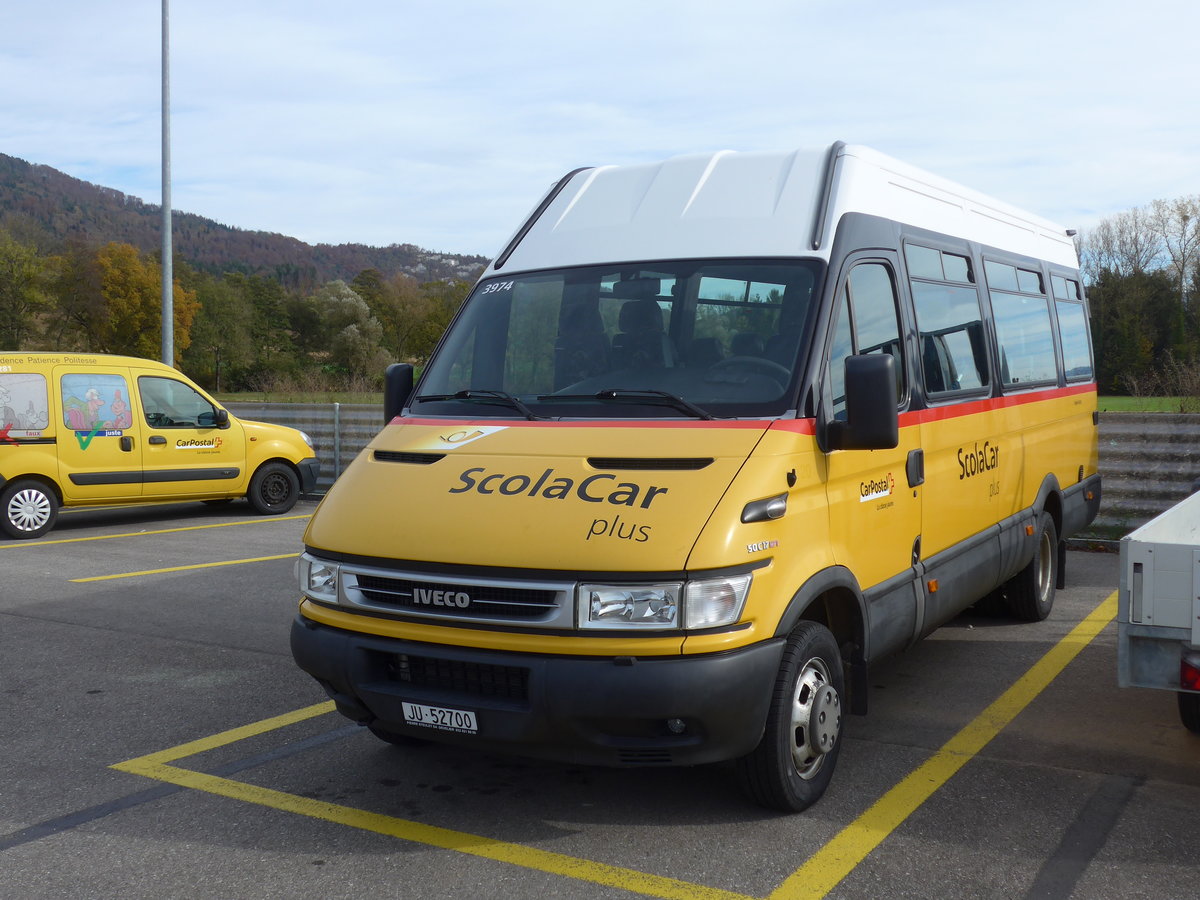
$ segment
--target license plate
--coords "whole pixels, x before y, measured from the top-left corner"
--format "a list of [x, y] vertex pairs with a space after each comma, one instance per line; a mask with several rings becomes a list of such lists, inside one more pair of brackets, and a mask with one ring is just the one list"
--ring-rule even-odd
[[477, 724], [474, 712], [403, 702], [403, 712], [406, 724], [470, 734], [477, 734]]

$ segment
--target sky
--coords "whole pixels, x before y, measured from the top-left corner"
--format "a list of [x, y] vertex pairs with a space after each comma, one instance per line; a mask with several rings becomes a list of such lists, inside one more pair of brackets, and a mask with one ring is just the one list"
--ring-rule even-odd
[[[1195, 0], [736, 0], [604, 0], [592, 3], [419, 0], [169, 0], [172, 207], [239, 228], [283, 233], [310, 243], [410, 244], [445, 253], [495, 255], [554, 181], [579, 166], [652, 162], [698, 151], [821, 148], [839, 139], [872, 147], [1070, 227], [1085, 230], [1109, 215], [1151, 202], [1200, 193], [1200, 3]], [[161, 203], [162, 0], [5, 0], [0, 42], [0, 152], [156, 203]]]

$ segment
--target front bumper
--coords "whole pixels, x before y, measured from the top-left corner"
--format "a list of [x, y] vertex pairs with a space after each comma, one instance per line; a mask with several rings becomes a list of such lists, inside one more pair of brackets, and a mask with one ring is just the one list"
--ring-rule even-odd
[[300, 489], [302, 494], [312, 493], [316, 486], [319, 477], [321, 465], [319, 458], [312, 457], [301, 460], [297, 465], [300, 483]]
[[[785, 641], [776, 638], [735, 651], [687, 657], [571, 657], [502, 652], [390, 639], [332, 628], [298, 616], [293, 623], [290, 646], [297, 664], [320, 682], [345, 717], [392, 733], [566, 762], [609, 766], [692, 765], [736, 758], [753, 750], [761, 737]], [[402, 701], [475, 712], [479, 733], [463, 734], [405, 725]], [[669, 719], [681, 719], [687, 728], [681, 733], [671, 733]]]

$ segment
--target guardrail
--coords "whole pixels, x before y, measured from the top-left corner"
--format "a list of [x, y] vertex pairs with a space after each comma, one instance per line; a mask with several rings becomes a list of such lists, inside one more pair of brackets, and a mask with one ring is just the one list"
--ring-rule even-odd
[[[1083, 538], [1087, 539], [1116, 540], [1187, 496], [1200, 476], [1200, 415], [1169, 414], [1101, 413], [1099, 441], [1100, 468], [1103, 479], [1102, 506], [1098, 517]], [[322, 465], [317, 491], [323, 494], [383, 425], [380, 405], [333, 404], [234, 403], [227, 407], [238, 417], [292, 426], [306, 431], [315, 442]]]
[[249, 403], [227, 403], [228, 410], [240, 418], [284, 425], [300, 429], [309, 434], [315, 444], [321, 467], [316, 491], [324, 493], [383, 425], [382, 406], [374, 404], [317, 404]]

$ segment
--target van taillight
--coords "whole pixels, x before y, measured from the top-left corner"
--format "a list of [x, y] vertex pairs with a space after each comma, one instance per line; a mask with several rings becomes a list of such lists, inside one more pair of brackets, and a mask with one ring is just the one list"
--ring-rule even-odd
[[1186, 651], [1181, 661], [1180, 680], [1181, 688], [1187, 690], [1200, 691], [1200, 652]]

